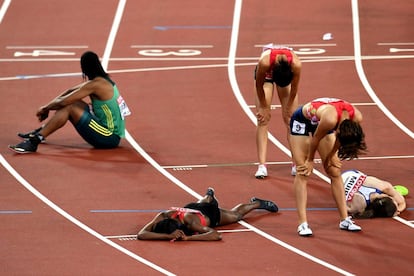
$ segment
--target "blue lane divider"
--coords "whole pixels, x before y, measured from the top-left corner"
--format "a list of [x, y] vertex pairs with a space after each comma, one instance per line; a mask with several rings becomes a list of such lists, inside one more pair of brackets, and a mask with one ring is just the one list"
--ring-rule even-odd
[[27, 210], [0, 210], [0, 214], [31, 214], [32, 212], [33, 211]]

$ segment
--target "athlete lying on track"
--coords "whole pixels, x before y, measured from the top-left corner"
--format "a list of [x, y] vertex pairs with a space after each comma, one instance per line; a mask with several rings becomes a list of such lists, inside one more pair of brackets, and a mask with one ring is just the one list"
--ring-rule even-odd
[[406, 203], [404, 197], [394, 189], [391, 183], [372, 176], [369, 176], [357, 170], [350, 170], [342, 173], [342, 177], [344, 184], [345, 194], [348, 212], [353, 216], [357, 218], [389, 217], [392, 217], [400, 214], [406, 207]]
[[235, 223], [241, 220], [247, 214], [255, 209], [263, 209], [272, 212], [278, 212], [278, 207], [272, 201], [264, 200], [254, 197], [246, 204], [240, 204], [229, 210], [223, 209], [219, 207], [217, 199], [215, 198], [214, 189], [208, 188], [205, 196], [197, 202], [187, 204], [183, 208], [173, 207], [169, 210], [158, 213], [153, 220], [144, 226], [139, 232], [137, 238], [140, 240], [168, 240], [173, 241], [177, 240], [188, 241], [216, 241], [222, 239], [221, 233], [212, 228], [219, 226]]

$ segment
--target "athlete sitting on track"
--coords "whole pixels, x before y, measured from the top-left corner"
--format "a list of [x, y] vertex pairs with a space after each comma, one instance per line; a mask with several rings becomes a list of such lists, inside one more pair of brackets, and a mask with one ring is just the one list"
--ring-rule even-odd
[[369, 176], [357, 170], [350, 170], [342, 173], [342, 177], [344, 184], [345, 194], [348, 211], [351, 215], [357, 218], [391, 217], [398, 215], [406, 208], [406, 203], [404, 197], [394, 189], [394, 187], [388, 182], [372, 176]]
[[[125, 124], [124, 117], [129, 115], [130, 112], [119, 92], [117, 87], [104, 70], [97, 55], [93, 52], [88, 51], [83, 54], [80, 61], [84, 79], [88, 78], [88, 81], [73, 87], [63, 92], [48, 104], [40, 107], [36, 114], [40, 122], [44, 121], [48, 116], [50, 110], [56, 110], [56, 112], [44, 126], [28, 133], [20, 133], [17, 135], [26, 140], [16, 145], [9, 145], [9, 148], [17, 153], [29, 153], [37, 151], [38, 144], [45, 140], [46, 137], [65, 125], [68, 120], [72, 123], [83, 139], [96, 148], [114, 148], [118, 146], [121, 140], [125, 135]], [[81, 99], [89, 96], [91, 100], [91, 111], [88, 104]]]
[[183, 208], [177, 207], [173, 207], [166, 211], [161, 212], [155, 216], [153, 220], [143, 227], [139, 232], [137, 238], [140, 240], [168, 240], [173, 241], [177, 240], [188, 241], [216, 241], [222, 239], [221, 234], [213, 228], [219, 226], [235, 223], [242, 219], [247, 214], [255, 209], [264, 209], [271, 212], [277, 212], [278, 208], [274, 202], [253, 197], [248, 204], [240, 204], [229, 210], [219, 208], [217, 199], [215, 198], [214, 189], [208, 188], [206, 195], [202, 199], [197, 202], [187, 204]]

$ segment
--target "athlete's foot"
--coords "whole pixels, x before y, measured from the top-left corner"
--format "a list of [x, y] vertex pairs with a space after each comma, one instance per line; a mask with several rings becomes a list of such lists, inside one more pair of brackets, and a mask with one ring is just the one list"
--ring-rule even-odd
[[[31, 136], [32, 135], [37, 134], [42, 130], [43, 126], [40, 127], [32, 131], [25, 133], [17, 133], [17, 135], [21, 138], [25, 139], [29, 139]], [[40, 136], [42, 144], [44, 141], [45, 143], [45, 138], [42, 136]]]
[[255, 177], [258, 179], [263, 179], [268, 176], [266, 165], [262, 164], [261, 163], [258, 167], [257, 172], [256, 170]]
[[13, 150], [14, 152], [22, 154], [25, 153], [33, 153], [37, 151], [38, 144], [41, 142], [41, 136], [37, 134], [31, 134], [28, 139], [27, 139], [20, 143], [15, 145], [9, 145], [9, 149]]
[[256, 197], [252, 197], [250, 201], [252, 203], [257, 202], [261, 203], [260, 204], [258, 208], [258, 209], [262, 209], [266, 210], [270, 212], [278, 212], [278, 208], [276, 204], [271, 201], [267, 200], [260, 199]]
[[299, 225], [297, 231], [299, 235], [304, 237], [308, 237], [313, 235], [313, 233], [307, 222], [303, 222], [303, 223]]
[[211, 197], [212, 199], [211, 203], [212, 203], [218, 206], [218, 201], [216, 197], [215, 196], [215, 192], [213, 188], [209, 187], [206, 192], [206, 195]]

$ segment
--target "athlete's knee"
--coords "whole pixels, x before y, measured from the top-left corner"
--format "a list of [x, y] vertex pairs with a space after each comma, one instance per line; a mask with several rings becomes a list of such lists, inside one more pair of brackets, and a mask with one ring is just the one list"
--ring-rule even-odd
[[83, 115], [83, 113], [87, 111], [87, 104], [81, 101], [71, 104], [68, 110], [69, 112], [69, 117], [70, 121], [74, 123], [78, 122]]
[[328, 166], [325, 166], [325, 171], [329, 177], [337, 177], [341, 176], [341, 169], [335, 166], [330, 165], [326, 165]]

